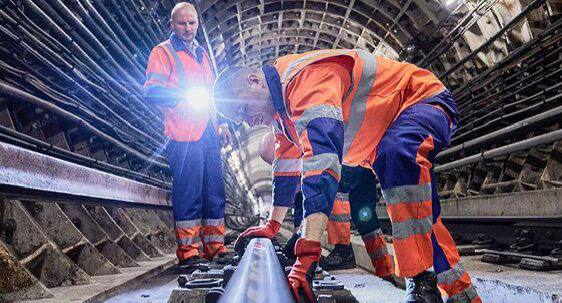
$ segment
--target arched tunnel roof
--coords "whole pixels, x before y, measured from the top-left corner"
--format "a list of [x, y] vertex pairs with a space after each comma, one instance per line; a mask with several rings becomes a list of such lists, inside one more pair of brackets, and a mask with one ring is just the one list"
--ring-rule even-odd
[[365, 1], [356, 0], [334, 1], [267, 1], [259, 0], [231, 1], [220, 0], [216, 1], [199, 1], [202, 24], [206, 31], [219, 68], [229, 64], [258, 64], [272, 61], [276, 57], [289, 53], [328, 48], [363, 48], [395, 59], [413, 37], [424, 31], [429, 31], [449, 15], [449, 10], [436, 0], [405, 0], [395, 1], [391, 0]]

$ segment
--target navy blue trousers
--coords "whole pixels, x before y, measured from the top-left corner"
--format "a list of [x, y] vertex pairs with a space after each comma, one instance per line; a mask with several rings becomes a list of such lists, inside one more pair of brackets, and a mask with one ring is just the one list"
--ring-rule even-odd
[[212, 255], [219, 250], [223, 251], [224, 235], [224, 223], [225, 193], [219, 140], [211, 123], [209, 123], [200, 140], [193, 142], [182, 142], [170, 141], [167, 148], [168, 158], [173, 179], [172, 193], [173, 213], [175, 224], [175, 229], [178, 246], [177, 254], [179, 259], [184, 259], [199, 254], [198, 250], [200, 240], [205, 246], [205, 253]]

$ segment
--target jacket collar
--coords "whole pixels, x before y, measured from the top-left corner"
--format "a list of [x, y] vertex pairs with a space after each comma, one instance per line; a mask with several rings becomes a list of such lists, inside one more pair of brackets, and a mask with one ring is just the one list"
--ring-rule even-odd
[[279, 75], [277, 70], [274, 66], [268, 65], [263, 65], [262, 69], [265, 75], [265, 78], [275, 110], [279, 113], [280, 116], [284, 116], [286, 113], [286, 108], [285, 103], [283, 99], [282, 89]]
[[262, 67], [263, 73], [264, 71], [266, 81], [274, 107], [278, 114], [278, 121], [286, 137], [296, 146], [300, 149], [298, 142], [298, 136], [295, 131], [294, 127], [290, 128], [287, 123], [291, 123], [287, 113], [282, 91], [282, 87], [279, 75], [277, 69], [273, 66], [269, 65], [265, 65]]
[[187, 52], [189, 54], [193, 57], [200, 61], [202, 56], [202, 49], [199, 43], [196, 39], [193, 40], [193, 44], [192, 49], [188, 48], [187, 44], [178, 37], [173, 33], [172, 33], [169, 38], [172, 46], [176, 52], [183, 51]]

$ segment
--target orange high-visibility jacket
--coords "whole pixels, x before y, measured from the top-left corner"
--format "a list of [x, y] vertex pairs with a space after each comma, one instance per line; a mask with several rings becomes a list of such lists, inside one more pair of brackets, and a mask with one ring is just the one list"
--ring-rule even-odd
[[[190, 102], [210, 102], [206, 100], [188, 100], [187, 96], [190, 89], [197, 87], [205, 88], [209, 93], [212, 89], [214, 77], [209, 57], [202, 47], [195, 41], [196, 54], [192, 53], [179, 38], [172, 34], [169, 39], [153, 48], [150, 55], [146, 72], [146, 80], [144, 86], [146, 99], [153, 103], [161, 108], [164, 120], [164, 134], [175, 141], [188, 142], [199, 140], [205, 130], [210, 119], [216, 128], [216, 115], [213, 107], [209, 104], [196, 109]], [[178, 96], [185, 96], [185, 101], [177, 102], [166, 102], [170, 99], [177, 100]]]
[[[408, 63], [399, 62], [358, 50], [322, 50], [281, 57], [276, 60], [274, 64], [280, 78], [282, 98], [282, 104], [276, 104], [278, 129], [285, 135], [276, 137], [279, 142], [276, 146], [293, 145], [301, 152], [286, 148], [291, 153], [276, 151], [276, 158], [287, 163], [292, 159], [302, 158], [302, 191], [306, 198], [333, 201], [333, 197], [327, 197], [322, 191], [329, 187], [334, 196], [342, 165], [371, 167], [375, 160], [377, 147], [386, 130], [404, 109], [422, 100], [438, 94], [446, 89], [443, 84], [431, 72]], [[276, 180], [280, 176], [279, 167], [274, 166], [274, 204], [276, 204], [275, 189], [278, 185], [285, 187], [296, 180]], [[277, 199], [288, 200], [287, 195], [277, 195]], [[314, 204], [325, 205], [320, 200]], [[285, 112], [280, 112], [279, 108], [283, 108]], [[287, 203], [279, 201], [277, 205]], [[333, 178], [330, 182], [328, 175]]]

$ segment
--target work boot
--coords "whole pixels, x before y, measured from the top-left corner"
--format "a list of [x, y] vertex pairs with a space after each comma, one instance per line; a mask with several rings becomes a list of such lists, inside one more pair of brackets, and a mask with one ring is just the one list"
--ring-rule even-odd
[[319, 263], [321, 268], [328, 271], [333, 270], [351, 269], [356, 267], [356, 263], [352, 246], [351, 244], [348, 245], [336, 244], [334, 250], [326, 257], [321, 257]]
[[296, 242], [300, 237], [300, 232], [298, 232], [293, 234], [291, 238], [287, 241], [286, 245], [283, 247], [282, 252], [286, 257], [288, 259], [295, 260], [296, 258], [295, 253], [294, 255], [294, 250]]
[[412, 278], [406, 278], [406, 288], [405, 303], [443, 303], [443, 301], [439, 290], [437, 286], [437, 275], [432, 271], [425, 271]]
[[196, 269], [198, 264], [206, 263], [206, 260], [196, 255], [183, 260], [180, 260], [177, 267], [180, 272], [190, 274]]

